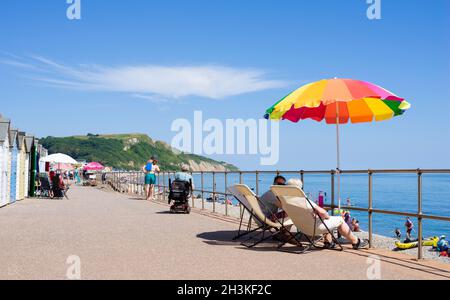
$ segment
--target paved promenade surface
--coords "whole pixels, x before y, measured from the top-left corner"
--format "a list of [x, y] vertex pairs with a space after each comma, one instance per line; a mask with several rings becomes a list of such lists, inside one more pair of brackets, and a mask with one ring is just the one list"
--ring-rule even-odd
[[189, 215], [167, 215], [167, 206], [144, 201], [128, 196], [92, 188], [75, 187], [70, 192], [71, 200], [42, 200], [28, 199], [0, 210], [0, 279], [65, 279], [68, 266], [66, 260], [71, 254], [81, 257], [81, 279], [367, 279], [368, 256], [375, 253], [381, 257], [381, 279], [450, 279], [450, 266], [428, 261], [418, 263], [408, 256], [384, 251], [358, 252], [350, 250], [344, 252], [328, 251], [315, 251], [305, 254], [294, 254], [275, 251], [274, 244], [269, 243], [252, 250], [246, 249], [230, 241], [238, 226], [229, 222], [197, 213]]

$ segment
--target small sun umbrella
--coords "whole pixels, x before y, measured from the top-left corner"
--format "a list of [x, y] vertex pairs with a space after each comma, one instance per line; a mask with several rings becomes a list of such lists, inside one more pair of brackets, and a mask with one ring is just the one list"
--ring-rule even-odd
[[349, 123], [357, 123], [388, 120], [396, 116], [401, 115], [412, 106], [402, 98], [374, 84], [364, 81], [348, 79], [339, 79], [335, 78], [315, 82], [302, 86], [282, 99], [266, 111], [265, 118], [273, 120], [289, 120], [293, 122], [298, 122], [305, 119], [312, 119], [319, 122], [325, 120], [327, 124], [336, 124], [337, 148], [337, 169], [339, 210], [341, 206], [340, 191], [340, 162], [339, 125]]
[[84, 170], [95, 171], [103, 170], [105, 167], [101, 164], [97, 162], [91, 162], [89, 163], [84, 166]]

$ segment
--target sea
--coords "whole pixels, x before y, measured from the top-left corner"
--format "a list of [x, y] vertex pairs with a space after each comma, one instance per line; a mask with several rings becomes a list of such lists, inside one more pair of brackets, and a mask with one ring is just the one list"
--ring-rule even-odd
[[[373, 208], [377, 209], [413, 213], [418, 213], [418, 180], [416, 174], [373, 174]], [[450, 174], [423, 174], [422, 184], [422, 208], [423, 214], [439, 216], [450, 217]], [[368, 174], [341, 174], [341, 202], [344, 207], [349, 197], [352, 207], [368, 208]], [[325, 196], [325, 204], [331, 204], [331, 175], [304, 174], [304, 190], [312, 200], [317, 201], [320, 193]], [[399, 228], [405, 238], [405, 225], [406, 217], [375, 213], [373, 213], [373, 229], [374, 233], [395, 238], [395, 230]], [[242, 174], [242, 182], [261, 194], [269, 189], [273, 181], [275, 174], [267, 173], [259, 173], [258, 188], [256, 184], [256, 174]], [[428, 237], [445, 235], [450, 237], [450, 222], [423, 219], [423, 236]], [[368, 230], [368, 212], [350, 211], [351, 217], [356, 218], [364, 231]], [[224, 174], [215, 174], [215, 191], [225, 193], [226, 189]], [[213, 191], [213, 176], [209, 173], [204, 175], [203, 189]], [[227, 186], [239, 183], [239, 174], [227, 174]], [[201, 189], [201, 175], [195, 173], [193, 176], [196, 189]], [[417, 218], [410, 218], [416, 227], [412, 234], [417, 237]], [[288, 179], [293, 177], [300, 178], [300, 174], [282, 174]], [[335, 204], [337, 204], [337, 179], [335, 181]], [[235, 204], [238, 203], [231, 197], [226, 197]]]

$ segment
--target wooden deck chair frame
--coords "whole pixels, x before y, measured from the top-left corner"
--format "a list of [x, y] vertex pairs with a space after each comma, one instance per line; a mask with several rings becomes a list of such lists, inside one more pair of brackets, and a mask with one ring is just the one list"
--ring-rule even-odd
[[[316, 213], [317, 218], [314, 218], [314, 231], [311, 237], [301, 231], [301, 229], [294, 223], [299, 231], [296, 235], [288, 231], [291, 235], [291, 239], [285, 242], [282, 246], [287, 243], [293, 239], [297, 242], [301, 241], [302, 237], [305, 237], [308, 242], [306, 249], [310, 249], [314, 248], [319, 249], [326, 249], [322, 246], [316, 244], [324, 238], [322, 237], [319, 239], [315, 239], [316, 234], [317, 222], [320, 221], [324, 226], [327, 232], [331, 236], [333, 241], [338, 247], [332, 250], [344, 251], [344, 249], [342, 245], [339, 241], [334, 235], [332, 231], [326, 224], [324, 220], [316, 210], [311, 201], [304, 192], [303, 190], [298, 187], [290, 186], [272, 186], [271, 190], [280, 202], [283, 204], [284, 201], [280, 199], [280, 193], [277, 192], [277, 190], [288, 189], [295, 189], [299, 191], [298, 197], [304, 198], [309, 205]], [[297, 237], [299, 234], [299, 238]]]
[[[240, 244], [248, 248], [252, 248], [265, 241], [273, 237], [280, 232], [282, 228], [286, 228], [285, 225], [278, 220], [274, 222], [267, 218], [262, 211], [261, 206], [263, 209], [267, 209], [265, 206], [248, 186], [242, 184], [238, 184], [233, 186], [237, 193], [241, 193], [244, 197], [245, 193], [251, 194], [249, 195], [255, 199], [255, 201], [253, 204], [246, 199], [250, 207], [248, 207], [237, 197], [236, 197], [239, 202], [243, 204], [246, 208], [252, 218], [258, 221], [262, 225], [254, 230], [249, 230], [244, 234], [240, 235], [242, 236], [257, 232], [259, 229], [261, 232], [255, 234], [250, 237], [246, 240]], [[250, 244], [248, 242], [256, 237], [260, 236], [261, 234], [261, 238]], [[283, 243], [278, 245], [278, 249], [279, 249], [287, 243]], [[270, 234], [266, 235], [267, 231]]]
[[[243, 209], [240, 213], [240, 221], [239, 226], [238, 233], [232, 240], [234, 241], [239, 239], [245, 236], [253, 233], [263, 228], [264, 226], [262, 225], [254, 229], [251, 229], [252, 222], [254, 218], [258, 219], [254, 214], [252, 209], [247, 201], [242, 201], [241, 197], [238, 196], [239, 192], [235, 189], [235, 186], [233, 186], [228, 188], [228, 190], [238, 202], [242, 205]], [[249, 213], [250, 217], [245, 228], [245, 230], [244, 231], [242, 226], [243, 226], [245, 210]], [[265, 223], [263, 222], [259, 220], [261, 224], [262, 223]]]

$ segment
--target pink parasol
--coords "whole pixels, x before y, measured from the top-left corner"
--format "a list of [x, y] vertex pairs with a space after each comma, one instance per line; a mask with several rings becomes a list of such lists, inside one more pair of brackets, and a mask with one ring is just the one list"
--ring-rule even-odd
[[88, 170], [99, 171], [104, 169], [105, 167], [101, 164], [97, 162], [91, 162], [84, 166], [84, 170]]

